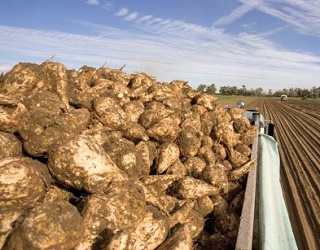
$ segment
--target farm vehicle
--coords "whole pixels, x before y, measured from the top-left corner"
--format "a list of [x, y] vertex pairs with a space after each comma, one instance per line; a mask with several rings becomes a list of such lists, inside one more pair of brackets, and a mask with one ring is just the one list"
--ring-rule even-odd
[[[267, 121], [258, 109], [247, 109], [245, 114], [251, 123], [259, 127], [259, 129], [253, 144], [251, 158], [258, 158], [258, 160], [249, 172], [247, 181], [244, 201], [241, 215], [241, 219], [237, 238], [236, 249], [298, 249], [296, 244], [287, 210], [282, 191], [280, 180], [280, 160], [277, 142], [273, 138], [275, 126], [272, 121]], [[244, 102], [238, 102], [237, 107], [244, 109]]]
[[[68, 70], [62, 63], [47, 61], [39, 65], [32, 63], [19, 63], [5, 75], [0, 87], [0, 188], [2, 195], [0, 199], [0, 249], [40, 249], [104, 249], [250, 249], [255, 248], [296, 249], [295, 243], [283, 198], [279, 178], [279, 155], [276, 141], [272, 138], [274, 126], [256, 109], [247, 111], [235, 109], [226, 110], [215, 102], [218, 97], [193, 90], [185, 81], [174, 80], [170, 83], [160, 83], [155, 78], [144, 73], [128, 74], [119, 69], [82, 67], [78, 70]], [[239, 108], [245, 108], [242, 101]]]

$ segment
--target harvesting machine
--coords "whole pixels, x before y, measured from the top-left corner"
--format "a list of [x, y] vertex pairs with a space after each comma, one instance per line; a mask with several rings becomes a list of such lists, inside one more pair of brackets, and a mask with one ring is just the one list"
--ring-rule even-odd
[[[244, 112], [251, 123], [259, 127], [252, 148], [252, 152], [251, 159], [259, 158], [249, 172], [247, 182], [239, 229], [237, 238], [236, 249], [276, 249], [287, 250], [297, 249], [297, 247], [283, 196], [280, 180], [280, 160], [277, 142], [273, 139], [274, 125], [271, 121], [266, 121], [258, 109], [249, 109]], [[244, 109], [244, 103], [240, 101], [237, 105], [238, 108]]]

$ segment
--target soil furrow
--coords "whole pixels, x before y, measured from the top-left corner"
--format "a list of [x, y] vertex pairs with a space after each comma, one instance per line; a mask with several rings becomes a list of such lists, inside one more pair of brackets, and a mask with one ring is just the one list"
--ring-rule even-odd
[[[313, 171], [313, 168], [304, 168], [302, 164], [309, 166], [311, 163], [304, 153], [300, 153], [303, 148], [299, 145], [299, 141], [301, 141], [301, 137], [297, 136], [293, 139], [290, 135], [292, 134], [296, 134], [291, 125], [290, 122], [284, 122], [285, 124], [284, 128], [285, 132], [283, 132], [286, 137], [284, 143], [291, 153], [291, 158], [294, 159], [293, 162], [294, 166], [298, 173], [297, 177], [298, 177], [297, 183], [303, 183], [306, 187], [302, 193], [304, 197], [316, 197], [316, 194], [320, 192], [315, 181], [312, 177], [314, 173], [309, 173]], [[317, 210], [315, 207], [315, 211], [307, 211], [313, 215]], [[305, 199], [305, 202], [308, 202], [309, 199]], [[310, 164], [304, 164], [308, 162]], [[317, 208], [320, 208], [318, 205]]]
[[305, 125], [304, 120], [299, 117], [300, 114], [298, 113], [295, 114], [286, 112], [286, 110], [282, 110], [283, 113], [286, 113], [286, 120], [289, 121], [284, 129], [290, 130], [291, 135], [296, 135], [294, 136], [290, 136], [291, 144], [295, 145], [295, 148], [301, 148], [295, 151], [299, 153], [300, 162], [305, 163], [306, 159], [308, 161], [308, 165], [312, 166], [314, 171], [315, 177], [319, 177], [320, 173], [319, 168], [320, 163], [319, 159], [318, 146], [318, 140], [319, 138], [315, 138], [314, 133], [309, 132], [314, 128], [310, 128], [306, 123]]
[[311, 102], [307, 102], [303, 100], [291, 100], [286, 102], [282, 102], [267, 98], [263, 99], [261, 98], [254, 101], [249, 104], [249, 108], [253, 108], [258, 107], [263, 114], [266, 120], [271, 120], [276, 124], [275, 134], [275, 138], [278, 142], [281, 161], [281, 182], [293, 229], [299, 249], [320, 249], [320, 234], [318, 229], [320, 228], [320, 200], [319, 196], [320, 190], [320, 143], [320, 129], [319, 125], [320, 121], [320, 103]]

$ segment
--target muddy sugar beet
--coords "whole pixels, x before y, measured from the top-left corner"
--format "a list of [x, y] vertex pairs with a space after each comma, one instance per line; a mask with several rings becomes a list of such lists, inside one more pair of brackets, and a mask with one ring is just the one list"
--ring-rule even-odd
[[0, 78], [0, 249], [81, 249], [207, 249], [214, 244], [219, 249], [234, 248], [241, 211], [241, 205], [247, 174], [252, 164], [250, 160], [251, 148], [256, 131], [244, 115], [242, 110], [234, 109], [226, 110], [215, 103], [216, 96], [195, 91], [184, 81], [160, 82], [145, 73], [129, 74], [119, 69], [82, 67], [78, 70], [68, 69], [61, 63], [48, 61], [41, 64], [19, 63]]

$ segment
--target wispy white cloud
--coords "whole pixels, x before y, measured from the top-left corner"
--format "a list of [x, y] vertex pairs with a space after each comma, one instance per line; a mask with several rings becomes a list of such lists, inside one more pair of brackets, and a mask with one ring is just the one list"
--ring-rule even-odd
[[257, 24], [257, 22], [252, 22], [250, 23], [245, 23], [241, 24], [241, 27], [247, 30], [250, 30], [254, 29]]
[[[201, 33], [202, 32], [207, 32], [211, 30], [206, 27], [186, 22], [182, 20], [177, 20], [165, 19], [157, 17], [155, 17], [151, 15], [147, 15], [140, 17], [139, 17], [137, 12], [132, 12], [131, 14], [127, 8], [121, 8], [115, 15], [123, 18], [123, 20], [128, 21], [135, 21], [135, 22], [140, 28], [144, 28], [153, 29], [153, 31], [159, 31], [159, 27], [162, 27], [162, 31], [170, 32], [171, 31], [175, 32], [177, 30], [183, 30], [185, 31], [190, 30]], [[140, 27], [141, 23], [142, 24], [146, 25], [144, 26]]]
[[152, 15], [148, 15], [141, 17], [136, 21], [139, 22], [143, 22], [151, 20], [153, 17]]
[[232, 11], [229, 15], [223, 16], [214, 22], [213, 25], [214, 27], [223, 26], [230, 24], [239, 19], [244, 15], [250, 11], [254, 9], [261, 4], [263, 0], [250, 0], [246, 1], [243, 1], [243, 4], [237, 8]]
[[236, 0], [242, 4], [233, 10], [227, 15], [220, 18], [213, 23], [213, 27], [221, 27], [226, 26], [240, 19], [247, 13], [253, 10], [257, 10], [282, 20], [293, 27], [298, 33], [305, 34], [315, 36], [320, 36], [320, 1], [310, 0], [242, 0]]
[[[181, 28], [181, 23], [172, 22], [172, 26], [156, 26], [162, 32], [154, 35], [152, 27], [145, 25], [144, 29], [149, 30], [145, 35], [139, 35], [135, 32], [127, 33], [115, 28], [87, 23], [87, 26], [99, 33], [97, 36], [83, 36], [56, 32], [42, 31], [0, 26], [1, 46], [7, 53], [20, 55], [20, 58], [33, 58], [40, 63], [56, 53], [56, 60], [61, 61], [70, 67], [79, 67], [85, 64], [100, 67], [106, 59], [109, 67], [119, 67], [125, 63], [129, 72], [142, 71], [155, 75], [161, 81], [169, 81], [175, 79], [181, 79], [188, 80], [194, 88], [201, 83], [210, 83], [214, 82], [230, 84], [246, 84], [253, 87], [258, 85], [266, 89], [271, 88], [276, 89], [286, 83], [291, 85], [304, 83], [311, 87], [316, 83], [320, 73], [320, 58], [311, 55], [296, 53], [279, 49], [263, 38], [244, 34], [234, 37], [203, 27], [203, 29], [197, 28], [186, 30]], [[276, 85], [263, 85], [270, 82]]]
[[[180, 79], [187, 80], [195, 89], [200, 83], [209, 84], [213, 83], [222, 84], [245, 85], [249, 88], [258, 86], [267, 89], [279, 89], [296, 86], [310, 88], [318, 83], [320, 76], [320, 56], [290, 51], [280, 48], [268, 39], [269, 35], [278, 32], [286, 26], [257, 35], [244, 33], [236, 35], [227, 34], [221, 29], [203, 26], [180, 20], [165, 19], [149, 15], [140, 16], [137, 12], [132, 12], [127, 8], [123, 8], [115, 13], [115, 17], [127, 21], [132, 28], [124, 30], [114, 27], [82, 22], [77, 23], [83, 25], [97, 35], [76, 35], [67, 33], [0, 26], [0, 45], [1, 51], [0, 65], [7, 65], [3, 58], [14, 55], [20, 61], [31, 59], [38, 63], [47, 59], [56, 54], [55, 59], [65, 64], [70, 68], [79, 67], [85, 64], [97, 67], [101, 66], [107, 59], [107, 67], [119, 67], [126, 63], [126, 71], [130, 73], [141, 71], [154, 75], [160, 81], [170, 81], [174, 79]], [[12, 60], [12, 64], [17, 62]]]
[[131, 13], [126, 16], [125, 16], [124, 20], [126, 21], [130, 21], [135, 20], [138, 18], [138, 13], [136, 12], [132, 12], [134, 13]]
[[117, 16], [126, 16], [130, 13], [129, 12], [127, 8], [122, 8], [116, 13], [114, 14]]
[[149, 24], [158, 24], [156, 23], [161, 24], [165, 24], [166, 21], [169, 21], [167, 20], [162, 19], [164, 18], [153, 18], [149, 20]]
[[99, 0], [87, 0], [86, 3], [92, 5], [99, 5]]
[[[279, 0], [273, 1], [269, 0], [265, 0], [261, 5], [257, 6], [257, 9], [263, 12], [273, 16], [280, 19], [285, 22], [291, 25], [300, 33], [315, 36], [320, 36], [320, 1], [308, 0], [300, 1], [302, 0], [287, 0], [283, 1]], [[240, 1], [244, 2], [244, 0], [240, 0]]]
[[264, 32], [259, 34], [259, 36], [261, 36], [265, 37], [273, 35], [278, 33], [288, 28], [289, 26], [290, 25], [287, 25], [280, 27]]

